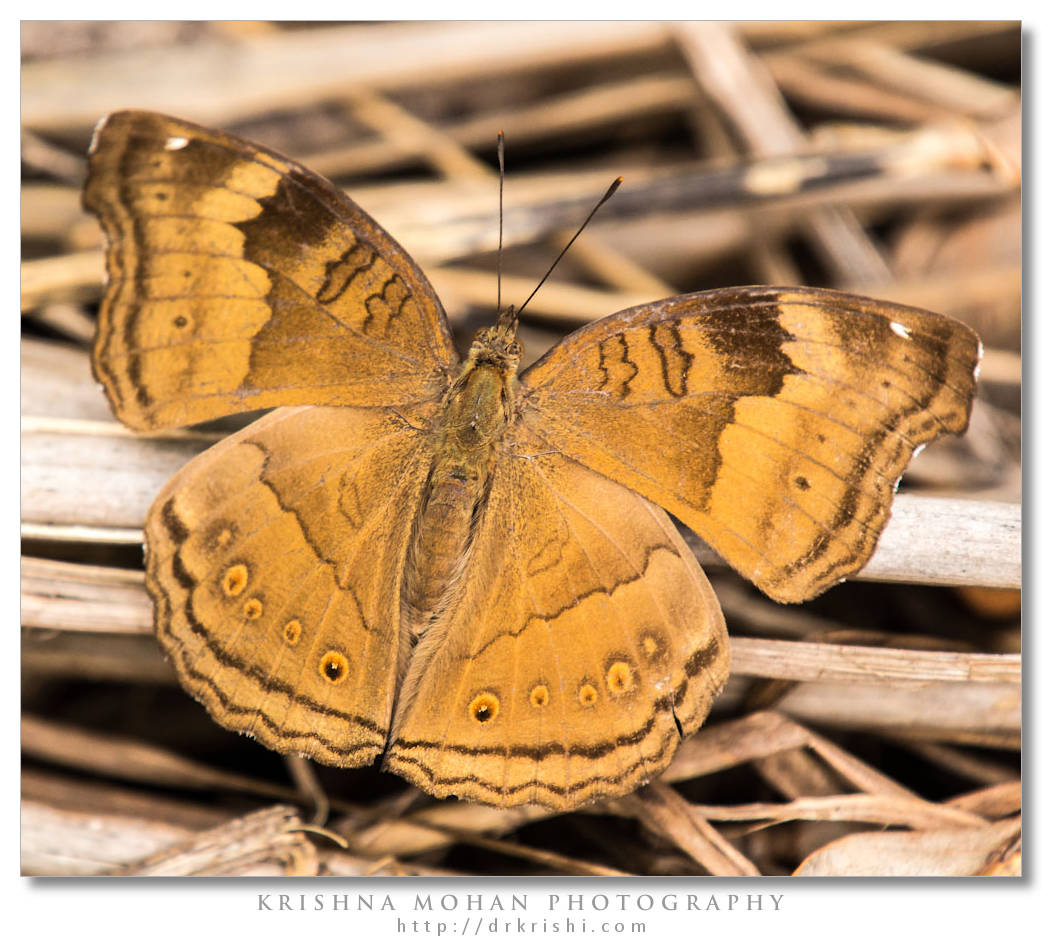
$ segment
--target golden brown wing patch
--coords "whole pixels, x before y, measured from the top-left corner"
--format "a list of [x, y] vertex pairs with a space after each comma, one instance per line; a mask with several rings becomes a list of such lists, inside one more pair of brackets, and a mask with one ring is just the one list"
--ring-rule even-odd
[[238, 138], [161, 115], [132, 111], [113, 114], [96, 130], [83, 205], [98, 217], [106, 234], [108, 289], [101, 309], [92, 365], [119, 417], [134, 428], [149, 429], [193, 423], [234, 412], [291, 404], [375, 405], [398, 404], [440, 396], [456, 358], [442, 308], [424, 275], [401, 248], [367, 215], [328, 182], [280, 155]]
[[371, 763], [383, 750], [392, 707], [399, 626], [397, 597], [412, 518], [430, 463], [420, 434], [394, 415], [346, 408], [279, 409], [198, 456], [169, 481], [158, 497], [147, 519], [147, 584], [155, 604], [155, 632], [184, 684], [222, 726], [252, 735], [276, 751], [303, 754], [338, 767]]
[[974, 390], [979, 343], [972, 331], [949, 319], [919, 310], [823, 290], [760, 287], [693, 294], [627, 310], [571, 334], [522, 376], [524, 420], [544, 441], [662, 505], [703, 537], [731, 564], [779, 602], [811, 598], [868, 561], [889, 514], [894, 488], [916, 448], [942, 433], [964, 431]]
[[620, 796], [650, 779], [670, 761], [683, 731], [692, 732], [702, 723], [729, 670], [729, 650], [722, 615], [708, 582], [665, 513], [636, 494], [558, 454], [544, 453], [539, 441], [520, 431], [500, 464], [457, 598], [437, 633], [426, 637], [411, 665], [398, 705], [385, 766], [437, 796], [454, 795], [501, 806], [532, 802], [563, 810], [603, 797]]

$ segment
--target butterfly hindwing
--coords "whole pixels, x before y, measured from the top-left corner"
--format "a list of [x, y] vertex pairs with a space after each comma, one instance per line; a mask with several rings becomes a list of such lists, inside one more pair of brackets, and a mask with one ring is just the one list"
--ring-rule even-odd
[[638, 495], [557, 453], [549, 452], [521, 427], [507, 439], [453, 604], [419, 646], [400, 694], [386, 766], [439, 797], [451, 794], [500, 806], [536, 802], [558, 810], [627, 792], [650, 779], [670, 761], [683, 732], [693, 732], [703, 721], [730, 668], [728, 642], [719, 605], [705, 577], [665, 512]]
[[287, 158], [237, 137], [154, 113], [127, 111], [110, 115], [96, 130], [83, 204], [99, 218], [107, 238], [108, 288], [101, 309], [92, 365], [120, 419], [139, 430], [184, 425], [236, 412], [292, 404], [363, 405], [398, 404], [440, 396], [457, 361], [441, 304], [418, 266], [373, 220], [330, 183]]
[[396, 414], [372, 409], [310, 407], [278, 409], [196, 457], [166, 484], [149, 513], [146, 525], [148, 587], [154, 601], [157, 637], [185, 685], [223, 726], [253, 735], [276, 751], [304, 754], [338, 767], [371, 763], [383, 750], [393, 702], [399, 637], [398, 595], [411, 524], [431, 460], [422, 434]]
[[522, 375], [521, 419], [550, 446], [657, 502], [693, 529], [737, 569], [778, 601], [802, 601], [817, 594], [866, 563], [888, 518], [896, 484], [916, 449], [940, 434], [964, 431], [974, 390], [980, 343], [971, 330], [952, 320], [928, 312], [824, 289], [755, 287], [695, 293], [620, 312], [569, 335]]

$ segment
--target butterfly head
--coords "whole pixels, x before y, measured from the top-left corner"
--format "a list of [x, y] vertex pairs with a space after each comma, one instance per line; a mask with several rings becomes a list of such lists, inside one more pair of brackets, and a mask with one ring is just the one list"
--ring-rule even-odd
[[501, 312], [495, 324], [478, 330], [469, 353], [469, 358], [474, 364], [491, 363], [508, 370], [516, 371], [523, 353], [522, 343], [516, 338], [518, 313], [512, 304]]

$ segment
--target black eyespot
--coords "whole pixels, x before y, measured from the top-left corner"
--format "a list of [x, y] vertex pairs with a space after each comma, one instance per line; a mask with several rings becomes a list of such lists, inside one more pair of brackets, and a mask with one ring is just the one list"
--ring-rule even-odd
[[500, 706], [499, 699], [495, 694], [488, 691], [483, 691], [475, 696], [471, 701], [468, 708], [471, 716], [475, 721], [481, 724], [487, 723], [496, 718], [499, 712]]
[[324, 655], [319, 664], [319, 671], [330, 684], [338, 684], [346, 680], [349, 670], [349, 664], [347, 658], [340, 652], [330, 650]]

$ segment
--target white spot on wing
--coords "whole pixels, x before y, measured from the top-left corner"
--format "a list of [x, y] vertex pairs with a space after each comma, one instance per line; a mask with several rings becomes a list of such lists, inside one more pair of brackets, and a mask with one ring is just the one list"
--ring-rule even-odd
[[189, 141], [186, 137], [171, 137], [166, 140], [163, 148], [169, 151], [182, 149], [188, 145]]
[[890, 321], [890, 328], [895, 334], [904, 339], [910, 339], [910, 334], [907, 328], [902, 324], [896, 321]]
[[96, 124], [93, 132], [90, 145], [88, 149], [88, 155], [93, 155], [96, 150], [100, 136], [109, 118], [108, 114], [99, 120]]

